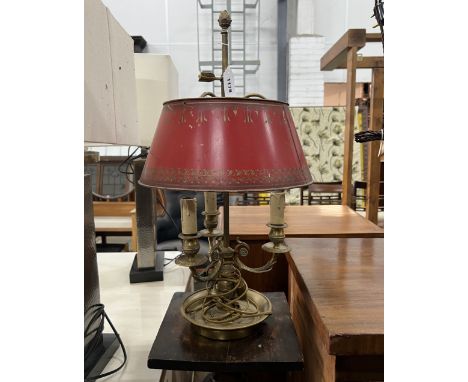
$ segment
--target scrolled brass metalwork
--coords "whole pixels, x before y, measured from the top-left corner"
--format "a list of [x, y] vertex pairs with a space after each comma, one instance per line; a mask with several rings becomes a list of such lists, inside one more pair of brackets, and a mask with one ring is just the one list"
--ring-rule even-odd
[[[260, 293], [250, 290], [241, 273], [241, 268], [257, 274], [270, 271], [277, 258], [277, 253], [273, 253], [271, 259], [262, 267], [252, 268], [245, 265], [238, 257], [247, 256], [249, 252], [249, 247], [247, 243], [237, 240], [237, 244], [234, 249], [225, 246], [221, 232], [219, 237], [215, 237], [210, 248], [210, 255], [211, 261], [208, 266], [201, 270], [196, 267], [190, 267], [191, 273], [196, 280], [206, 282], [206, 293], [200, 294], [196, 297], [190, 296], [184, 303], [182, 310], [183, 315], [195, 326], [200, 334], [210, 338], [219, 339], [225, 339], [240, 338], [250, 334], [250, 328], [262, 321], [272, 313], [271, 304], [267, 298]], [[212, 228], [203, 230], [209, 232]], [[225, 331], [230, 331], [228, 335]]]
[[190, 267], [191, 272], [193, 277], [197, 280], [203, 282], [207, 282], [215, 279], [215, 278], [218, 274], [220, 269], [223, 264], [223, 261], [224, 260], [220, 259], [213, 262], [212, 262], [206, 267], [200, 271], [199, 271], [194, 267]]
[[[195, 266], [190, 267], [193, 278], [206, 284], [206, 292], [196, 298], [187, 298], [183, 308], [183, 315], [198, 328], [199, 333], [210, 338], [223, 339], [239, 338], [250, 334], [249, 328], [259, 323], [271, 314], [271, 305], [268, 299], [260, 294], [261, 298], [250, 290], [241, 273], [241, 269], [256, 273], [268, 272], [276, 261], [277, 254], [273, 254], [269, 262], [262, 267], [256, 268], [250, 268], [239, 260], [239, 256], [247, 256], [250, 248], [248, 244], [237, 239], [237, 244], [234, 249], [225, 246], [222, 232], [215, 229], [214, 221], [217, 225], [217, 213], [205, 213], [205, 229], [197, 235], [207, 237], [210, 241], [209, 257], [211, 262], [202, 270]], [[226, 336], [226, 325], [232, 326], [230, 334]], [[217, 327], [210, 329], [210, 324]], [[194, 248], [189, 246], [183, 246], [183, 248]], [[193, 239], [189, 236], [186, 240]], [[186, 236], [181, 234], [182, 239]]]
[[244, 257], [248, 255], [250, 248], [248, 244], [239, 240], [239, 238], [236, 239], [237, 243], [238, 243], [234, 249], [235, 253], [236, 253], [240, 256], [242, 256]]
[[253, 268], [248, 266], [241, 261], [238, 256], [236, 256], [235, 261], [239, 268], [240, 268], [252, 273], [263, 273], [271, 271], [271, 270], [273, 266], [277, 261], [277, 253], [273, 253], [267, 263], [260, 267]]

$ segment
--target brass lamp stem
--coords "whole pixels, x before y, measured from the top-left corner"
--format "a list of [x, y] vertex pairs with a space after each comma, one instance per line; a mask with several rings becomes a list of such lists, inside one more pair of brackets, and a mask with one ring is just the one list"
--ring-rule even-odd
[[[228, 29], [230, 26], [232, 21], [229, 13], [225, 10], [220, 13], [218, 20], [218, 22], [221, 28], [222, 46], [222, 63], [221, 96], [225, 97], [223, 82], [223, 78], [225, 70], [228, 66]], [[223, 199], [224, 219], [223, 223], [224, 239], [224, 244], [225, 248], [229, 248], [230, 241], [229, 234], [229, 193], [224, 191], [223, 195]]]
[[224, 212], [223, 217], [223, 226], [224, 240], [224, 244], [225, 248], [229, 248], [230, 244], [229, 225], [229, 193], [224, 191], [223, 196], [223, 208]]
[[224, 73], [228, 65], [228, 42], [227, 44], [228, 39], [228, 35], [227, 30], [223, 29], [221, 32], [222, 38], [222, 66], [221, 87], [221, 96], [225, 98], [224, 83]]
[[222, 11], [219, 16], [218, 21], [221, 28], [222, 46], [222, 64], [221, 87], [221, 97], [225, 97], [223, 82], [224, 81], [223, 77], [225, 71], [228, 66], [228, 29], [231, 24], [231, 17], [227, 11]]

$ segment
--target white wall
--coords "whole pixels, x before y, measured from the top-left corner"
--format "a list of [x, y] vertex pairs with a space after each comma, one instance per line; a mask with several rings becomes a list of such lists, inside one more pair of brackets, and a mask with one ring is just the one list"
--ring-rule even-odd
[[324, 103], [324, 72], [320, 70], [320, 60], [324, 51], [324, 38], [316, 35], [300, 35], [302, 36], [291, 37], [289, 44], [288, 102], [290, 106], [322, 106]]
[[[158, 53], [170, 54], [179, 74], [179, 97], [198, 97], [203, 91], [211, 91], [211, 84], [198, 82], [197, 14], [197, 0], [103, 0], [120, 23], [130, 35], [142, 35], [148, 41], [148, 51]], [[370, 32], [379, 33], [378, 28], [371, 28], [376, 24], [375, 19], [371, 17], [375, 0], [299, 0], [298, 9], [298, 33], [324, 35], [324, 51], [328, 50], [349, 28], [365, 28]], [[258, 92], [269, 98], [277, 98], [277, 0], [260, 0], [260, 68], [256, 75], [248, 77], [246, 92]], [[324, 72], [324, 82], [346, 82], [346, 74], [344, 70]], [[382, 55], [381, 44], [373, 42], [360, 51], [366, 55]], [[358, 70], [357, 82], [371, 81], [371, 76], [369, 70]], [[204, 21], [200, 26], [208, 37], [211, 24]], [[217, 4], [223, 1], [216, 0]]]
[[[179, 98], [198, 97], [203, 91], [211, 91], [211, 84], [198, 82], [198, 54], [197, 31], [197, 0], [102, 0], [120, 23], [130, 35], [141, 35], [147, 40], [149, 52], [170, 54], [179, 74]], [[269, 98], [276, 98], [277, 90], [276, 76], [277, 70], [277, 0], [262, 0], [260, 11], [260, 58], [261, 64], [257, 75], [248, 77], [247, 84], [247, 92], [258, 92]], [[207, 32], [211, 29], [211, 23], [199, 26]]]

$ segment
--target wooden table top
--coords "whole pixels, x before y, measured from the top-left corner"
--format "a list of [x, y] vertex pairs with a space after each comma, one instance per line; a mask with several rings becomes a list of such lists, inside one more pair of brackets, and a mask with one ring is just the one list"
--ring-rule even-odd
[[319, 329], [327, 346], [330, 354], [383, 354], [384, 340], [384, 238], [306, 238], [285, 239], [291, 250], [287, 257], [290, 268], [304, 296], [310, 299], [312, 314], [321, 325]]
[[131, 232], [132, 228], [132, 221], [130, 217], [120, 216], [94, 216], [95, 230], [97, 232]]
[[148, 357], [147, 368], [156, 369], [209, 371], [234, 372], [263, 371], [282, 371], [301, 370], [303, 366], [303, 356], [294, 329], [285, 295], [280, 292], [266, 293], [273, 306], [273, 314], [260, 324], [256, 326], [254, 333], [246, 338], [228, 341], [216, 341], [201, 336], [194, 331], [189, 322], [184, 319], [180, 312], [180, 307], [183, 301], [190, 293], [184, 294], [179, 292], [174, 294]]
[[[384, 230], [368, 220], [361, 216], [349, 207], [340, 205], [289, 205], [285, 207], [285, 222], [289, 225], [285, 230], [286, 237], [384, 237]], [[230, 232], [231, 236], [239, 236], [244, 238], [259, 239], [265, 239], [268, 235], [269, 229], [266, 225], [269, 221], [270, 207], [267, 205], [259, 206], [230, 206], [229, 212], [230, 216]], [[220, 206], [219, 224], [221, 230], [223, 226], [223, 208]]]

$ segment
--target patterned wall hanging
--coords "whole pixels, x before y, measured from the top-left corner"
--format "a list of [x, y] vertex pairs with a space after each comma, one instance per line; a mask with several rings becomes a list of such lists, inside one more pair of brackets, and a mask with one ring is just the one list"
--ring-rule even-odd
[[[338, 182], [342, 180], [344, 163], [344, 140], [345, 118], [345, 107], [291, 107], [290, 109], [304, 152], [314, 182]], [[352, 175], [353, 181], [363, 179], [363, 158], [362, 145], [358, 144], [354, 144], [353, 154]], [[288, 200], [289, 204], [299, 204], [300, 193], [300, 189], [294, 189], [290, 191]], [[356, 107], [354, 132], [362, 131], [362, 121]]]

